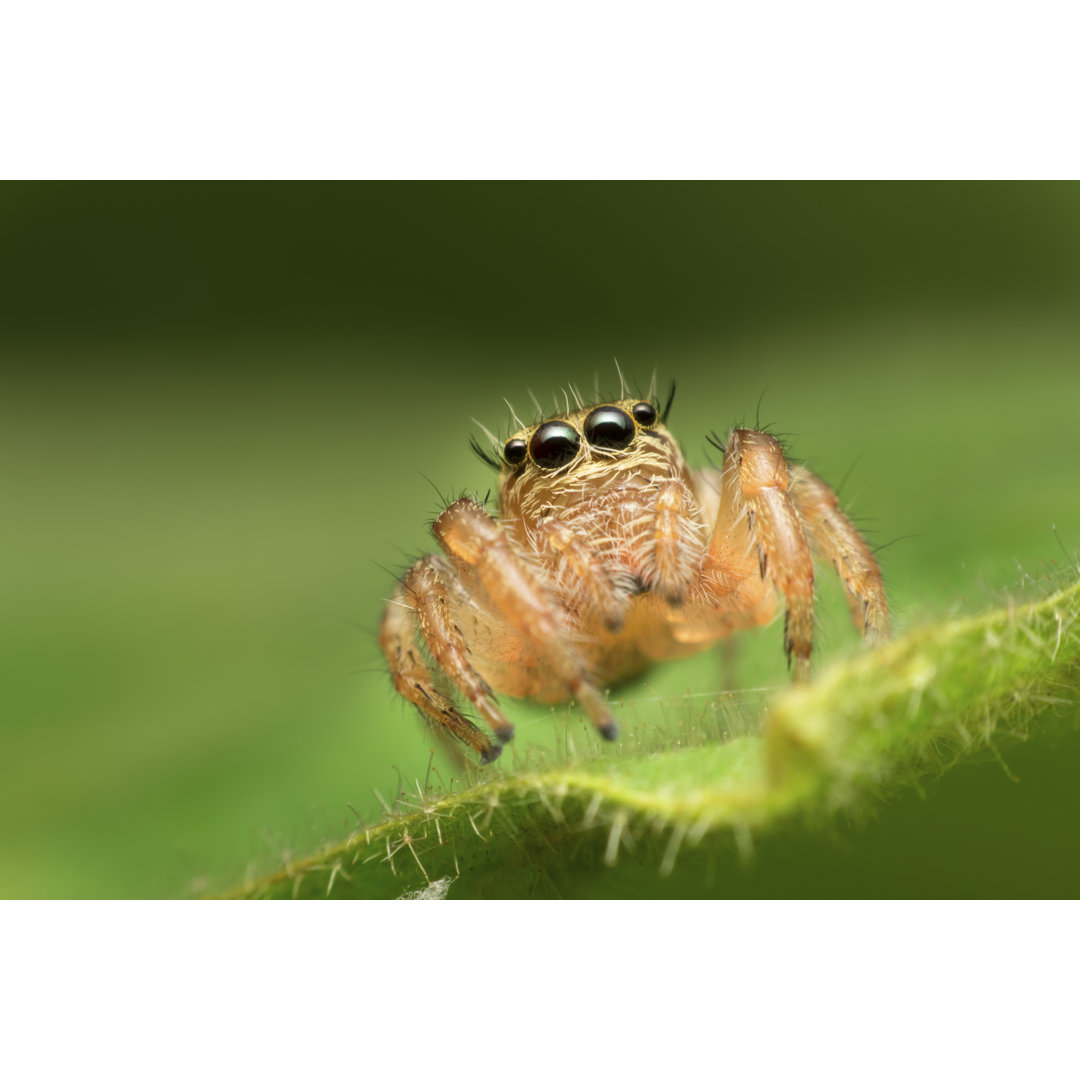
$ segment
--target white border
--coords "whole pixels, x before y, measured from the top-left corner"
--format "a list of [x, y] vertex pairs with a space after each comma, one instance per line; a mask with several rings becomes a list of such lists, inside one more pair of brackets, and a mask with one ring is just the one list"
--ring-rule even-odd
[[113, 1077], [176, 1076], [443, 1075], [763, 1076], [818, 1075], [862, 1077], [1059, 1075], [1075, 1057], [1073, 975], [1077, 958], [1074, 903], [716, 902], [414, 904], [40, 903], [0, 904], [6, 944], [3, 985], [5, 1059], [18, 1077], [104, 1071]]
[[1075, 43], [1066, 6], [1033, 0], [1024, 6], [926, 2], [601, 3], [585, 0], [527, 3], [415, 0], [407, 4], [313, 0], [305, 5], [225, 0], [178, 2], [40, 0], [5, 6], [0, 21], [0, 176], [8, 178], [745, 178], [1076, 177], [1080, 158], [1074, 133]]

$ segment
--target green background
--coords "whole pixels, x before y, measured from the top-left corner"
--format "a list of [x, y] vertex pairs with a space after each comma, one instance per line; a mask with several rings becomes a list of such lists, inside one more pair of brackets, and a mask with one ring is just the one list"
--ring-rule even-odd
[[[2, 621], [0, 625], [0, 896], [177, 896], [228, 886], [343, 834], [357, 819], [375, 820], [380, 802], [428, 771], [431, 740], [389, 689], [373, 631], [395, 574], [430, 545], [426, 528], [446, 497], [490, 486], [494, 475], [468, 451], [474, 418], [503, 431], [507, 400], [531, 415], [527, 387], [546, 403], [568, 382], [615, 392], [614, 356], [633, 382], [679, 380], [671, 426], [695, 464], [705, 464], [706, 434], [760, 418], [785, 434], [792, 453], [843, 489], [844, 503], [877, 545], [899, 628], [1035, 593], [1027, 576], [1062, 575], [1066, 561], [1051, 526], [1071, 553], [1080, 548], [1080, 187], [1072, 184], [4, 185], [0, 190]], [[1080, 755], [1074, 715], [1047, 736], [1002, 748], [1012, 779], [990, 753], [882, 806], [874, 820], [764, 842], [753, 867], [704, 887], [712, 895], [1076, 895], [1080, 881], [1074, 790]], [[720, 685], [715, 655], [667, 666], [624, 695], [632, 716]], [[743, 686], [779, 685], [786, 679], [777, 625], [745, 638], [736, 661]], [[510, 705], [519, 732], [509, 764], [566, 731], [565, 710]], [[836, 588], [823, 581], [819, 660], [854, 644]]]

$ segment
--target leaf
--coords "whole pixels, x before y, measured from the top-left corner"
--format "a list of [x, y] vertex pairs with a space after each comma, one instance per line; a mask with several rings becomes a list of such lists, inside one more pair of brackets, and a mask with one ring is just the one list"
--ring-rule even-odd
[[586, 879], [591, 895], [709, 895], [709, 874], [730, 873], [728, 850], [746, 857], [758, 837], [801, 821], [826, 820], [902, 783], [916, 783], [1003, 737], [1023, 735], [1031, 721], [1076, 700], [1076, 675], [1080, 660], [1080, 586], [1080, 581], [1042, 600], [928, 626], [825, 670], [814, 682], [782, 691], [766, 708], [759, 733], [730, 736], [702, 729], [698, 744], [652, 753], [639, 741], [622, 754], [506, 773], [484, 772], [465, 790], [449, 794], [421, 794], [408, 809], [227, 894], [234, 897], [418, 898], [558, 895], [557, 880]]

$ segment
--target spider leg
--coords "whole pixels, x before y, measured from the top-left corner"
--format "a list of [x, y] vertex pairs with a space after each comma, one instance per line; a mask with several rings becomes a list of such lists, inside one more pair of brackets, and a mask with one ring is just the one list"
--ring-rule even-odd
[[630, 604], [631, 590], [629, 586], [620, 589], [595, 546], [589, 544], [581, 534], [560, 519], [550, 516], [541, 519], [536, 525], [535, 532], [540, 544], [555, 557], [553, 569], [567, 589], [575, 606], [598, 616], [610, 630], [616, 631], [621, 628]]
[[[724, 455], [718, 515], [702, 575], [727, 592], [735, 587], [727, 582], [742, 578], [745, 584], [739, 588], [750, 599], [766, 600], [765, 583], [770, 582], [782, 592], [786, 605], [784, 644], [789, 664], [794, 656], [794, 678], [800, 681], [808, 678], [813, 632], [813, 564], [805, 529], [789, 493], [789, 469], [778, 440], [764, 432], [740, 429], [731, 432]], [[745, 573], [756, 562], [756, 572]]]
[[688, 511], [695, 503], [693, 494], [682, 480], [673, 478], [660, 482], [653, 510], [650, 542], [651, 554], [648, 583], [668, 604], [678, 607], [686, 600], [692, 585], [699, 578], [704, 550], [693, 515]]
[[644, 587], [654, 591], [673, 607], [682, 606], [699, 576], [704, 549], [696, 516], [690, 509], [696, 505], [693, 493], [683, 480], [671, 477], [658, 483], [652, 506], [632, 524], [641, 542], [642, 563], [639, 580], [627, 569], [621, 574], [611, 571], [610, 550], [555, 516], [543, 517], [534, 528], [541, 549], [554, 555], [553, 570], [566, 590], [569, 606], [598, 616], [609, 630], [617, 632], [622, 626], [630, 607], [631, 598]]
[[[379, 630], [379, 642], [386, 657], [395, 688], [437, 725], [475, 750], [485, 763], [495, 760], [501, 752], [501, 745], [512, 737], [513, 729], [494, 704], [491, 690], [469, 664], [467, 647], [449, 613], [448, 582], [454, 578], [451, 569], [434, 556], [427, 556], [412, 566], [385, 606]], [[457, 709], [435, 685], [430, 670], [415, 645], [418, 631], [434, 660], [492, 727], [498, 741], [496, 745]]]
[[854, 624], [868, 638], [889, 637], [889, 612], [880, 570], [864, 539], [840, 508], [835, 493], [824, 481], [802, 466], [791, 466], [789, 493], [804, 522], [812, 549], [819, 557], [833, 565], [842, 581]]
[[567, 638], [559, 610], [547, 594], [536, 571], [520, 554], [500, 525], [475, 500], [464, 498], [448, 506], [434, 523], [433, 533], [454, 564], [463, 570], [468, 567], [485, 592], [490, 606], [512, 630], [524, 638], [583, 707], [600, 734], [607, 739], [616, 738], [617, 728], [602, 694], [589, 682], [587, 669]]

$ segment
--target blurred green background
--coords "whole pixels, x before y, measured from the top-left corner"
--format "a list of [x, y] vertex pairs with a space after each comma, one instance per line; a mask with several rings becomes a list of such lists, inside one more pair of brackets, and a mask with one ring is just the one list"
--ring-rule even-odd
[[[878, 545], [898, 627], [1032, 593], [1024, 578], [1065, 572], [1053, 525], [1071, 553], [1080, 548], [1080, 187], [1073, 184], [331, 184], [325, 185], [7, 184], [0, 187], [0, 337], [3, 470], [0, 656], [0, 896], [181, 896], [230, 885], [330, 839], [379, 813], [379, 801], [427, 772], [431, 739], [390, 691], [373, 632], [394, 575], [423, 550], [441, 497], [489, 487], [494, 477], [468, 450], [473, 418], [503, 431], [509, 401], [530, 412], [527, 387], [546, 402], [566, 383], [617, 389], [613, 356], [636, 383], [680, 381], [670, 424], [695, 464], [704, 464], [707, 433], [759, 417], [787, 435], [792, 453], [843, 489], [843, 501]], [[1014, 780], [989, 753], [840, 836], [780, 840], [738, 890], [753, 895], [1075, 895], [1080, 877], [1072, 793], [1080, 752], [1075, 723], [1055, 735], [1003, 750]], [[674, 699], [718, 679], [715, 655], [668, 667], [627, 695]], [[746, 685], [779, 685], [786, 677], [776, 625], [749, 637], [739, 654]], [[832, 582], [824, 583], [820, 658], [853, 645]], [[519, 705], [517, 755], [556, 736], [550, 709]]]

